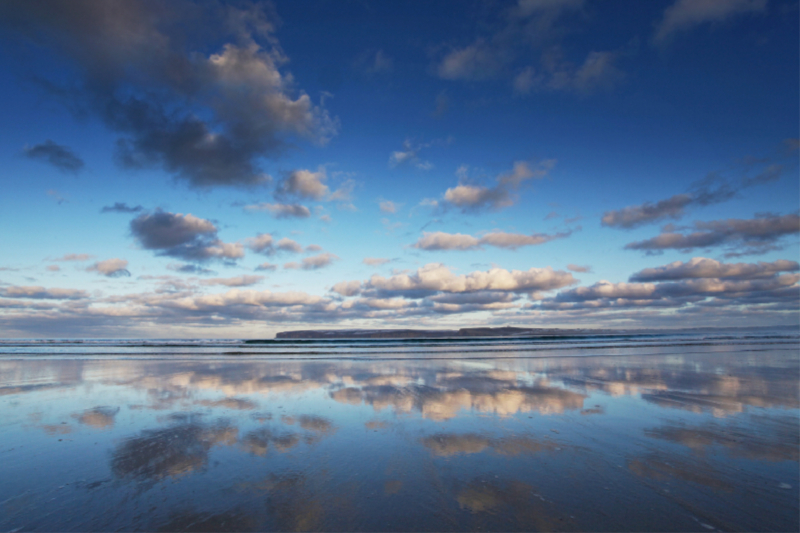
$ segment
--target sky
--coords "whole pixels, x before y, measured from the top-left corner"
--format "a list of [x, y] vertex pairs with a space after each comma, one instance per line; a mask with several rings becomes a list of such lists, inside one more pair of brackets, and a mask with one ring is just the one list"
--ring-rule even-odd
[[481, 0], [412, 2], [316, 0], [271, 1], [21, 0], [0, 3], [0, 96], [5, 104], [0, 129], [0, 337], [263, 338], [292, 329], [387, 328], [445, 329], [478, 326], [638, 329], [798, 325], [800, 307], [798, 138], [799, 2], [786, 0], [682, 0], [613, 2], [596, 0]]

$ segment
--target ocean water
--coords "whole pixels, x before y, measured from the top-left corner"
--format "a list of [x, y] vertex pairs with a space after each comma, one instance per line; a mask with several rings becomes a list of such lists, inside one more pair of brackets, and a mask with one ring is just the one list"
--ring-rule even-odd
[[796, 330], [767, 331], [458, 339], [265, 341], [219, 340], [0, 340], [0, 531], [475, 531], [797, 531], [800, 524], [800, 467], [800, 336]]

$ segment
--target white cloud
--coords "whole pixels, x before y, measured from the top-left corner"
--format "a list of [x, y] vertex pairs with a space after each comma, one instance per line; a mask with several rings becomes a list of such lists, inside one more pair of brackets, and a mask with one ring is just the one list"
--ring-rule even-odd
[[295, 170], [289, 173], [288, 177], [281, 183], [276, 192], [276, 196], [291, 196], [309, 199], [317, 200], [321, 199], [328, 194], [329, 190], [328, 186], [324, 183], [327, 179], [326, 169], [320, 166], [316, 173], [305, 169]]
[[273, 236], [267, 233], [257, 234], [256, 238], [250, 238], [245, 241], [245, 245], [254, 252], [266, 255], [270, 255], [274, 253]]
[[273, 271], [277, 269], [277, 265], [268, 262], [264, 262], [257, 266], [255, 270], [260, 271]]
[[347, 297], [353, 296], [361, 292], [361, 282], [357, 281], [344, 281], [335, 284], [331, 289], [331, 291]]
[[664, 43], [676, 33], [683, 32], [702, 24], [706, 23], [723, 21], [736, 15], [762, 11], [766, 8], [767, 0], [678, 0], [665, 10], [663, 19], [657, 28], [654, 37], [655, 43]]
[[67, 254], [59, 258], [53, 260], [56, 261], [62, 261], [66, 262], [73, 261], [86, 261], [95, 257], [95, 256], [88, 254]]
[[577, 282], [569, 272], [556, 271], [551, 268], [532, 268], [526, 271], [513, 270], [511, 271], [500, 268], [493, 268], [486, 272], [478, 271], [465, 275], [456, 275], [445, 265], [438, 263], [431, 263], [420, 268], [413, 274], [402, 273], [386, 278], [376, 274], [372, 276], [364, 288], [390, 293], [422, 291], [437, 292], [469, 292], [485, 290], [492, 290], [518, 292], [543, 291], [564, 287]]
[[248, 205], [243, 208], [247, 211], [269, 211], [272, 216], [279, 219], [286, 218], [308, 218], [312, 214], [308, 207], [298, 204], [290, 204], [274, 203], [274, 204], [263, 202], [263, 203]]
[[515, 162], [511, 171], [497, 176], [496, 180], [497, 184], [491, 187], [467, 183], [467, 167], [461, 166], [457, 171], [460, 183], [456, 187], [448, 188], [445, 192], [442, 204], [454, 206], [465, 212], [477, 212], [484, 209], [493, 210], [499, 210], [514, 204], [516, 199], [514, 193], [521, 187], [523, 183], [532, 179], [541, 179], [546, 177], [557, 161], [550, 159], [539, 162], [535, 167], [531, 168], [530, 163], [522, 161]]
[[591, 266], [585, 265], [568, 264], [567, 269], [573, 272], [582, 273], [590, 273], [592, 270]]
[[478, 249], [485, 245], [509, 249], [514, 249], [524, 246], [540, 245], [555, 239], [570, 237], [571, 232], [566, 232], [550, 235], [541, 233], [529, 235], [494, 231], [478, 238], [470, 235], [460, 234], [453, 234], [442, 232], [423, 232], [423, 236], [412, 247], [424, 250], [467, 250]]
[[379, 206], [380, 210], [385, 213], [392, 214], [396, 213], [402, 205], [392, 201], [380, 201]]
[[302, 253], [303, 249], [302, 245], [291, 239], [283, 238], [277, 243], [276, 247], [278, 250], [293, 253]]
[[263, 276], [253, 275], [243, 275], [239, 276], [226, 278], [213, 278], [200, 281], [200, 285], [209, 286], [219, 285], [231, 287], [235, 287], [250, 286], [256, 284], [265, 278]]
[[85, 270], [92, 272], [96, 272], [105, 276], [110, 277], [130, 276], [131, 274], [127, 269], [128, 261], [123, 259], [114, 258], [98, 262], [88, 268]]
[[52, 288], [48, 289], [40, 286], [9, 286], [0, 288], [0, 296], [7, 298], [53, 299], [58, 300], [66, 300], [83, 299], [88, 297], [88, 293], [83, 290]]
[[362, 262], [367, 265], [372, 266], [380, 266], [389, 262], [390, 262], [390, 259], [381, 258], [377, 258], [367, 257], [368, 258], [364, 258]]
[[630, 281], [644, 282], [704, 278], [737, 279], [753, 279], [771, 277], [780, 272], [792, 272], [800, 270], [800, 265], [797, 261], [779, 260], [769, 263], [765, 262], [751, 263], [726, 263], [703, 257], [695, 257], [686, 262], [677, 261], [657, 268], [647, 268], [632, 275]]

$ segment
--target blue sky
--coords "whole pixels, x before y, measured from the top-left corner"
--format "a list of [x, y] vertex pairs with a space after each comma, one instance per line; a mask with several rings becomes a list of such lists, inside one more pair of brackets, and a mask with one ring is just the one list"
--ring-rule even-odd
[[3, 3], [0, 87], [5, 109], [0, 134], [0, 162], [5, 193], [0, 198], [0, 336], [266, 337], [285, 329], [376, 327], [452, 328], [479, 325], [627, 328], [798, 324], [798, 280], [798, 3], [778, 0], [677, 0], [621, 3], [584, 0], [541, 0], [402, 3], [361, 1], [181, 2], [63, 0]]

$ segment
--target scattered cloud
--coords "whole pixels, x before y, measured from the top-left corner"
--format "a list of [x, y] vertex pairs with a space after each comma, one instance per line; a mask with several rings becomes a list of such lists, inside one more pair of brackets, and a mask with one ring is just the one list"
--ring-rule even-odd
[[88, 293], [83, 290], [56, 288], [52, 288], [48, 289], [40, 286], [9, 286], [5, 287], [0, 287], [0, 296], [7, 298], [47, 299], [60, 300], [75, 300], [88, 298]]
[[269, 263], [270, 262], [264, 262], [257, 266], [255, 270], [258, 271], [274, 271], [277, 269], [277, 265]]
[[391, 261], [390, 259], [380, 258], [367, 257], [362, 260], [363, 264], [371, 266], [380, 266], [387, 263]]
[[63, 172], [76, 173], [84, 167], [84, 161], [69, 148], [58, 144], [48, 139], [43, 143], [31, 146], [27, 146], [22, 150], [27, 158], [46, 162]]
[[128, 261], [123, 259], [115, 258], [97, 262], [86, 269], [89, 272], [95, 272], [108, 277], [128, 277], [132, 275], [127, 269]]
[[279, 184], [275, 192], [275, 197], [281, 200], [289, 198], [331, 202], [347, 203], [351, 201], [353, 190], [355, 186], [355, 181], [351, 179], [344, 179], [336, 190], [332, 191], [326, 183], [328, 179], [327, 171], [324, 166], [320, 166], [316, 172], [304, 169], [291, 171]]
[[266, 255], [271, 255], [276, 252], [273, 243], [274, 240], [272, 234], [262, 233], [253, 238], [250, 238], [245, 241], [245, 246], [252, 251], [258, 253]]
[[[668, 248], [686, 252], [699, 248], [708, 248], [724, 245], [728, 247], [727, 257], [760, 254], [768, 251], [782, 249], [776, 244], [782, 237], [800, 233], [800, 216], [792, 214], [782, 216], [769, 214], [763, 214], [752, 219], [728, 219], [705, 222], [698, 221], [692, 226], [696, 231], [686, 234], [669, 231], [665, 231], [653, 238], [626, 244], [625, 249], [645, 251], [649, 253], [658, 253]], [[673, 229], [667, 226], [667, 230]]]
[[263, 280], [265, 276], [251, 275], [240, 275], [240, 276], [225, 278], [213, 278], [200, 281], [200, 285], [209, 286], [220, 285], [230, 287], [238, 287], [251, 286], [256, 284]]
[[276, 191], [276, 197], [295, 197], [316, 200], [320, 200], [329, 193], [328, 186], [324, 183], [327, 179], [327, 174], [324, 167], [320, 167], [317, 172], [302, 169], [290, 172], [286, 178], [281, 182]]
[[382, 201], [379, 203], [379, 207], [382, 212], [389, 214], [395, 214], [403, 205], [392, 201]]
[[332, 263], [334, 261], [340, 259], [335, 255], [328, 252], [305, 258], [302, 261], [302, 268], [306, 270], [313, 270], [325, 267]]
[[59, 266], [57, 265], [49, 265], [45, 268], [49, 271], [52, 272], [56, 272], [61, 270]]
[[291, 239], [283, 238], [277, 242], [276, 247], [277, 250], [282, 251], [293, 253], [299, 253], [303, 252], [303, 246]]
[[626, 77], [616, 63], [622, 53], [608, 50], [589, 50], [576, 62], [565, 58], [561, 42], [567, 34], [565, 19], [581, 12], [583, 0], [521, 1], [501, 11], [495, 23], [484, 21], [483, 27], [494, 28], [489, 34], [477, 37], [467, 46], [445, 47], [431, 70], [439, 78], [450, 81], [479, 82], [496, 79], [509, 79], [515, 95], [525, 95], [535, 90], [562, 91], [584, 94], [613, 87]]
[[422, 149], [430, 147], [437, 142], [423, 143], [419, 143], [415, 142], [410, 139], [406, 139], [403, 143], [403, 149], [391, 153], [389, 160], [389, 167], [396, 168], [401, 166], [410, 165], [420, 170], [431, 170], [434, 166], [428, 161], [420, 159], [419, 153]]
[[365, 289], [381, 295], [395, 295], [431, 294], [436, 292], [451, 293], [461, 293], [483, 291], [496, 291], [519, 292], [544, 291], [561, 288], [578, 282], [572, 275], [563, 271], [556, 271], [551, 268], [532, 268], [526, 271], [513, 270], [511, 271], [500, 268], [493, 268], [485, 272], [479, 271], [464, 275], [456, 275], [446, 266], [440, 263], [431, 263], [420, 268], [413, 274], [399, 273], [387, 278], [374, 274], [365, 285]]
[[695, 257], [686, 262], [677, 261], [660, 267], [652, 268], [647, 268], [630, 276], [629, 281], [634, 282], [650, 282], [708, 278], [727, 279], [755, 279], [772, 277], [779, 272], [795, 272], [800, 270], [800, 265], [797, 261], [779, 260], [769, 263], [765, 262], [751, 263], [725, 263], [713, 259], [701, 257]]
[[247, 211], [269, 211], [272, 216], [277, 219], [290, 218], [307, 218], [311, 216], [311, 212], [308, 207], [299, 204], [263, 203], [248, 205], [243, 208]]
[[73, 261], [86, 261], [95, 257], [89, 254], [78, 254], [70, 253], [63, 256], [53, 260], [56, 261], [70, 262]]
[[[2, 4], [0, 18], [7, 34], [21, 36], [65, 56], [80, 77], [80, 86], [72, 89], [50, 80], [41, 84], [77, 113], [90, 112], [100, 117], [108, 127], [119, 133], [117, 161], [124, 167], [133, 168], [155, 165], [196, 187], [229, 186], [251, 186], [269, 181], [257, 164], [258, 158], [275, 156], [287, 148], [291, 139], [302, 138], [323, 144], [338, 132], [338, 121], [306, 94], [294, 88], [294, 79], [280, 70], [287, 61], [274, 35], [276, 18], [267, 4], [197, 6], [190, 2], [176, 2], [165, 5], [139, 0], [127, 1], [123, 7], [85, 0], [54, 0], [44, 10], [36, 3]], [[207, 41], [198, 46], [186, 36], [186, 27], [203, 28], [216, 42]]]
[[738, 15], [762, 11], [766, 8], [767, 0], [678, 0], [666, 9], [662, 20], [657, 27], [654, 37], [654, 42], [658, 44], [665, 44], [677, 33], [684, 32], [703, 24], [721, 22]]
[[530, 163], [523, 161], [515, 162], [513, 168], [510, 172], [499, 175], [496, 179], [497, 184], [491, 187], [470, 183], [467, 178], [467, 171], [466, 167], [460, 167], [457, 173], [460, 177], [460, 184], [446, 190], [442, 202], [428, 201], [428, 205], [437, 206], [451, 206], [457, 208], [466, 213], [475, 213], [485, 210], [497, 211], [512, 205], [517, 201], [514, 194], [524, 182], [533, 179], [543, 179], [555, 165], [556, 161], [551, 159], [542, 161], [532, 168]]
[[[712, 172], [707, 177], [692, 184], [689, 192], [675, 195], [669, 198], [654, 203], [650, 202], [605, 212], [601, 220], [602, 225], [615, 228], [630, 229], [644, 225], [670, 219], [676, 220], [682, 218], [690, 207], [711, 205], [727, 201], [737, 196], [740, 191], [749, 187], [776, 181], [781, 177], [784, 169], [783, 165], [771, 163], [761, 168], [759, 173], [754, 176], [750, 176], [746, 173], [738, 180], [727, 180], [721, 177], [718, 173]], [[745, 165], [745, 169], [751, 165]]]
[[180, 264], [172, 263], [168, 265], [167, 264], [167, 268], [174, 271], [186, 274], [211, 275], [215, 273], [213, 270], [202, 267], [196, 264]]
[[100, 213], [134, 213], [142, 211], [143, 207], [141, 205], [133, 206], [129, 206], [125, 203], [120, 202], [116, 202], [111, 206], [105, 206], [101, 209]]
[[592, 270], [591, 266], [586, 265], [586, 266], [579, 265], [573, 264], [568, 264], [567, 269], [573, 272], [580, 273], [590, 273]]
[[331, 291], [346, 297], [355, 296], [361, 292], [361, 282], [356, 280], [354, 281], [345, 281], [337, 283], [331, 288]]
[[424, 232], [422, 236], [412, 247], [424, 250], [467, 250], [480, 249], [484, 246], [491, 246], [515, 250], [520, 247], [538, 245], [560, 238], [565, 238], [571, 235], [571, 231], [550, 235], [541, 233], [529, 235], [495, 231], [479, 237], [462, 234], [451, 234], [443, 232]]
[[800, 298], [798, 287], [800, 273], [782, 274], [787, 271], [797, 272], [798, 264], [792, 261], [777, 261], [773, 263], [743, 264], [727, 264], [703, 258], [694, 258], [686, 263], [675, 262], [666, 266], [643, 270], [631, 276], [631, 280], [650, 280], [655, 282], [613, 283], [605, 280], [588, 287], [580, 287], [559, 292], [555, 297], [543, 299], [536, 307], [541, 310], [582, 310], [661, 308], [687, 308], [698, 309], [722, 306], [760, 305], [764, 304], [774, 306], [783, 302], [796, 311], [796, 304]]
[[244, 257], [244, 249], [240, 243], [224, 243], [217, 236], [218, 229], [212, 222], [189, 214], [173, 213], [158, 210], [141, 214], [130, 222], [131, 233], [142, 248], [156, 251], [158, 255], [170, 256], [188, 261], [200, 262], [214, 259], [221, 260], [235, 260]]

